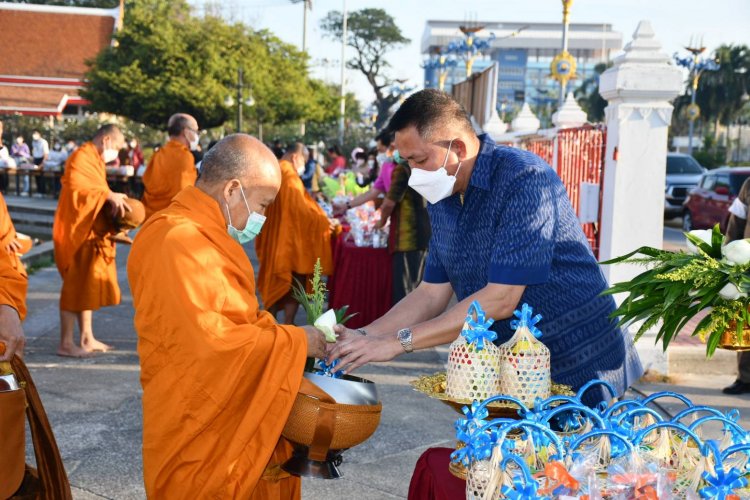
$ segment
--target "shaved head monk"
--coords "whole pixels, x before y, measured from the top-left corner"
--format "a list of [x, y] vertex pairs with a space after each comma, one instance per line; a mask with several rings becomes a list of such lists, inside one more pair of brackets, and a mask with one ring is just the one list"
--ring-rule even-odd
[[276, 158], [268, 148], [252, 136], [237, 134], [224, 138], [205, 154], [197, 186], [188, 186], [175, 196], [168, 208], [152, 216], [137, 235], [128, 260], [128, 275], [134, 301], [143, 394], [143, 457], [145, 486], [148, 498], [163, 499], [229, 498], [248, 499], [284, 499], [300, 497], [300, 480], [280, 471], [279, 465], [291, 457], [291, 445], [280, 437], [301, 382], [306, 356], [322, 357], [325, 345], [322, 333], [313, 327], [280, 326], [269, 313], [260, 310], [255, 293], [254, 270], [241, 244], [251, 241], [263, 227], [264, 213], [279, 191], [281, 176]]
[[147, 219], [154, 213], [167, 207], [173, 197], [185, 187], [194, 185], [197, 177], [197, 172], [194, 158], [190, 151], [197, 149], [200, 137], [197, 121], [191, 115], [179, 113], [171, 116], [168, 122], [167, 129], [169, 140], [164, 146], [154, 153], [143, 176], [144, 192], [142, 199], [145, 207]]
[[[85, 143], [72, 154], [66, 163], [53, 228], [54, 254], [56, 264], [63, 281], [60, 300], [61, 337], [58, 356], [83, 357], [94, 351], [108, 351], [111, 347], [95, 339], [92, 324], [92, 312], [102, 307], [119, 304], [120, 294], [115, 265], [115, 243], [109, 238], [107, 218], [130, 211], [125, 194], [112, 192], [107, 184], [105, 163], [115, 160], [124, 143], [123, 134], [116, 125], [109, 124], [101, 127], [90, 142]], [[77, 320], [80, 332], [80, 347], [74, 344], [74, 328]]]
[[316, 261], [319, 257], [324, 274], [329, 275], [333, 269], [331, 239], [334, 223], [307, 192], [298, 174], [298, 168], [304, 167], [305, 146], [301, 143], [295, 143], [284, 155], [279, 163], [282, 177], [280, 191], [275, 201], [268, 209], [264, 233], [257, 239], [256, 248], [260, 266], [258, 278], [258, 286], [265, 308], [275, 314], [280, 309], [284, 309], [284, 323], [292, 325], [299, 305], [291, 293], [293, 277], [305, 284], [313, 272]]
[[15, 353], [22, 355], [25, 339], [21, 324], [26, 314], [27, 275], [23, 264], [17, 254], [21, 247], [4, 199], [0, 193], [0, 347], [4, 343], [4, 353], [0, 351], [0, 362], [10, 361]]

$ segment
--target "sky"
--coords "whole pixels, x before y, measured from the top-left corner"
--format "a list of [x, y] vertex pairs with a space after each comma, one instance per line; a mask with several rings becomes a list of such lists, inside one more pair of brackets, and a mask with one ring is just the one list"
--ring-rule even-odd
[[[308, 13], [307, 43], [313, 66], [312, 71], [315, 76], [339, 84], [340, 77], [341, 44], [325, 38], [319, 26], [320, 21], [331, 10], [342, 10], [345, 1], [349, 11], [365, 8], [383, 8], [393, 17], [405, 36], [411, 39], [410, 44], [389, 54], [390, 74], [396, 78], [407, 78], [410, 85], [421, 87], [424, 72], [420, 65], [425, 58], [420, 52], [421, 40], [427, 20], [471, 20], [495, 22], [561, 22], [562, 5], [560, 0], [475, 0], [464, 2], [454, 0], [312, 0], [313, 8]], [[629, 41], [640, 20], [650, 20], [664, 51], [670, 56], [689, 42], [691, 36], [703, 37], [704, 45], [710, 50], [722, 44], [750, 44], [750, 0], [574, 0], [571, 11], [571, 22], [611, 23], [614, 30], [623, 33], [623, 45]], [[289, 0], [222, 0], [221, 4], [224, 17], [243, 22], [257, 29], [266, 28], [285, 41], [301, 47], [303, 28], [303, 5]], [[365, 108], [374, 98], [371, 88], [362, 75], [354, 70], [346, 70], [347, 90], [354, 92]], [[206, 0], [189, 0], [200, 12]]]

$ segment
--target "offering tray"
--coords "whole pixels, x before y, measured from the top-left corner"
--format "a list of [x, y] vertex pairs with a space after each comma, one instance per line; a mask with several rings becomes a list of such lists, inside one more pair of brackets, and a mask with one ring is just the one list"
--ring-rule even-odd
[[[451, 407], [460, 414], [463, 414], [462, 407], [472, 404], [472, 400], [462, 399], [453, 399], [446, 394], [446, 371], [427, 376], [423, 376], [410, 382], [410, 383], [415, 390], [424, 394], [431, 398], [439, 400]], [[495, 402], [488, 404], [489, 419], [502, 418], [522, 419], [518, 412], [518, 407], [512, 403], [508, 402]], [[555, 396], [559, 395], [564, 396], [575, 396], [575, 393], [570, 386], [553, 383], [551, 385], [551, 395]]]

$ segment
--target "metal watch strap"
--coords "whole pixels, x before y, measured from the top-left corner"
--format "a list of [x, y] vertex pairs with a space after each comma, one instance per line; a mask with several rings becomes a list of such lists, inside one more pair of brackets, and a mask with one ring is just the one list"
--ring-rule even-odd
[[397, 338], [401, 344], [402, 347], [407, 354], [413, 352], [412, 337], [412, 332], [410, 328], [404, 328], [406, 329], [399, 330], [397, 334]]

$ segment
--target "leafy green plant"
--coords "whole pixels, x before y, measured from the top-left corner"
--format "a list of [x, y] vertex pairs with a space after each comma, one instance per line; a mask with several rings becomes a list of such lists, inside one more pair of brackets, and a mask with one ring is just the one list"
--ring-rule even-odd
[[625, 292], [628, 296], [611, 316], [619, 319], [618, 327], [633, 321], [643, 321], [636, 335], [636, 340], [648, 330], [658, 326], [656, 341], [661, 340], [664, 350], [686, 324], [701, 311], [711, 307], [711, 312], [700, 321], [693, 333], [706, 339], [708, 357], [713, 354], [726, 330], [732, 328], [736, 329], [738, 339], [742, 339], [743, 328], [750, 325], [750, 316], [748, 312], [750, 288], [750, 257], [740, 259], [726, 250], [735, 250], [740, 246], [743, 253], [750, 245], [746, 239], [722, 247], [723, 237], [717, 224], [710, 233], [710, 239], [697, 236], [704, 231], [692, 231], [686, 234], [691, 252], [671, 252], [649, 247], [642, 247], [630, 253], [601, 264], [627, 263], [645, 265], [649, 269], [627, 282], [618, 283], [602, 293], [612, 295]]

